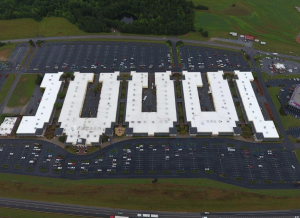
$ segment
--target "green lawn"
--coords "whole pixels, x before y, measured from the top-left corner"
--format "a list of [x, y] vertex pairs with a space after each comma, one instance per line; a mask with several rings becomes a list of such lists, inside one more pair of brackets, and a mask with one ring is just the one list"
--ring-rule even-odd
[[[129, 209], [151, 210], [174, 211], [191, 211], [195, 212], [204, 211], [232, 211], [286, 209], [295, 209], [299, 207], [300, 199], [300, 190], [251, 190], [206, 179], [158, 179], [158, 184], [152, 184], [150, 179], [98, 179], [76, 180], [57, 179], [38, 177], [8, 174], [0, 174], [0, 192], [2, 197], [6, 197], [64, 203]], [[183, 196], [189, 196], [188, 198]]]
[[68, 215], [53, 213], [46, 213], [42, 212], [25, 210], [19, 209], [6, 208], [0, 207], [0, 215], [1, 217], [18, 218], [22, 217], [23, 218], [42, 218], [40, 217], [47, 218], [82, 218], [83, 216]]
[[15, 89], [14, 90], [7, 104], [7, 107], [18, 107], [26, 105], [30, 99], [33, 93], [34, 89], [36, 85], [35, 83], [36, 77], [37, 74], [22, 74]]
[[[299, 6], [299, 0], [293, 0], [286, 1], [278, 0], [267, 0], [263, 1], [259, 0], [197, 0], [191, 0], [196, 5], [204, 5], [209, 7], [209, 11], [195, 10], [195, 19], [194, 24], [197, 30], [201, 27], [209, 32], [209, 37], [219, 37], [232, 38], [228, 33], [232, 31], [241, 34], [248, 34], [253, 35], [262, 41], [266, 41], [267, 45], [262, 45], [259, 43], [254, 43], [254, 48], [281, 53], [292, 52], [296, 55], [300, 55], [299, 46], [296, 41], [295, 38], [300, 32], [299, 24], [300, 20], [299, 12], [295, 9], [295, 6]], [[231, 6], [235, 3], [235, 7]]]
[[300, 78], [300, 74], [276, 74], [271, 77], [269, 75], [270, 78], [275, 79], [280, 79], [295, 78]]
[[269, 86], [268, 91], [272, 99], [272, 101], [277, 111], [283, 125], [286, 131], [290, 127], [296, 127], [300, 126], [300, 120], [297, 119], [290, 115], [284, 116], [282, 116], [279, 112], [279, 110], [281, 106], [280, 102], [277, 98], [276, 96], [280, 91], [281, 87], [270, 87]]
[[[9, 76], [7, 77], [5, 82], [2, 87], [0, 91], [0, 104], [4, 101], [14, 81], [16, 77], [16, 74], [9, 74]], [[5, 79], [5, 77], [3, 74], [1, 80]]]
[[36, 22], [35, 20], [27, 18], [20, 19], [6, 20], [0, 20], [0, 27], [2, 31], [0, 33], [0, 40], [14, 39], [19, 38], [33, 38], [37, 36], [37, 35], [41, 35], [45, 37], [56, 36], [79, 35], [83, 35], [88, 34], [78, 29], [75, 25], [70, 23], [69, 21], [64, 18], [51, 17], [49, 18], [44, 18], [41, 22]]
[[16, 43], [8, 43], [4, 45], [5, 46], [0, 47], [0, 61], [7, 61], [9, 57], [12, 53], [15, 47], [16, 47]]
[[218, 40], [215, 40], [213, 41], [219, 44], [224, 44], [234, 46], [240, 47], [244, 47], [244, 45], [236, 43], [227, 42]]
[[295, 153], [299, 163], [300, 163], [300, 149], [295, 149]]

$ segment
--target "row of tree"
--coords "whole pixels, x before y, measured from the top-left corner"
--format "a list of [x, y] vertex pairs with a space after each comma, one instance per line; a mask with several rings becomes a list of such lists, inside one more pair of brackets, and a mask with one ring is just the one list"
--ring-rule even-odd
[[[53, 16], [66, 18], [72, 23], [76, 24], [79, 28], [87, 32], [109, 32], [112, 27], [117, 29], [125, 33], [152, 34], [156, 34], [177, 35], [186, 33], [193, 30], [194, 14], [194, 6], [191, 1], [183, 0], [125, 0], [50, 0], [2, 0], [0, 10], [0, 19], [32, 18], [39, 21], [45, 17], [49, 17]], [[138, 19], [131, 23], [127, 24], [117, 19], [125, 13], [131, 14]]]

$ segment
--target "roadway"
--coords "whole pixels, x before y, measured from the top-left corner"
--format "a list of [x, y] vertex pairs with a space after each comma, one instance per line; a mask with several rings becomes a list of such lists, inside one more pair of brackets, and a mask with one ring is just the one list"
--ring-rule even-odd
[[300, 210], [293, 210], [271, 211], [256, 211], [234, 212], [224, 212], [212, 213], [206, 214], [209, 212], [188, 213], [190, 212], [167, 212], [149, 211], [129, 210], [109, 208], [88, 206], [75, 205], [59, 203], [52, 203], [48, 202], [27, 200], [6, 198], [0, 197], [0, 207], [5, 207], [22, 209], [42, 212], [55, 213], [65, 214], [72, 215], [94, 217], [101, 217], [105, 218], [111, 215], [116, 215], [120, 212], [122, 212], [122, 216], [133, 217], [137, 217], [138, 214], [157, 214], [161, 218], [183, 218], [181, 217], [190, 218], [200, 218], [204, 216], [209, 217], [257, 217], [294, 217], [300, 215]]

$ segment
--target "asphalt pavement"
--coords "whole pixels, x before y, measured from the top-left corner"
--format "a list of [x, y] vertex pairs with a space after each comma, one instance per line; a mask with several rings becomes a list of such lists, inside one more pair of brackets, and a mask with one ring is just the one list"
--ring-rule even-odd
[[[215, 218], [224, 217], [228, 218], [233, 217], [270, 217], [274, 218], [285, 217], [292, 217], [294, 218], [300, 214], [300, 210], [271, 211], [257, 211], [235, 212], [213, 213], [208, 212], [210, 211], [202, 211], [197, 213], [179, 212], [172, 212], [150, 211], [132, 210], [118, 209], [86, 206], [65, 204], [59, 203], [53, 203], [40, 201], [36, 201], [17, 199], [6, 198], [0, 197], [0, 207], [6, 207], [38, 211], [44, 212], [66, 214], [70, 215], [74, 215], [86, 217], [103, 217], [107, 218], [113, 215], [123, 214], [118, 216], [131, 217], [150, 217], [154, 215], [158, 215], [155, 217], [172, 218], [176, 217], [181, 218], [199, 218], [208, 217]], [[1, 210], [0, 213], [1, 216]]]

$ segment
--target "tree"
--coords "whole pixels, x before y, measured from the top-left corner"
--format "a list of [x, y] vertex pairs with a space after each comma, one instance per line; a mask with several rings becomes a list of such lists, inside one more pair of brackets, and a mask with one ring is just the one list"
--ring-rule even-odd
[[63, 73], [60, 78], [61, 79], [66, 80], [67, 77], [65, 73]]
[[169, 40], [167, 40], [166, 43], [168, 46], [172, 46], [172, 42]]
[[66, 138], [66, 136], [59, 136], [58, 140], [63, 143], [65, 142]]
[[198, 5], [194, 8], [201, 10], [208, 10], [210, 9], [206, 6], [202, 5]]
[[40, 85], [42, 81], [42, 76], [39, 74], [38, 73], [35, 81], [36, 86], [37, 85]]
[[201, 35], [206, 38], [208, 37], [208, 31], [206, 30], [202, 32]]
[[55, 109], [61, 109], [62, 107], [62, 103], [58, 102], [57, 101], [54, 105]]
[[157, 177], [156, 179], [155, 177], [152, 181], [152, 183], [157, 183], [158, 181]]
[[96, 95], [99, 90], [99, 89], [96, 85], [93, 90], [95, 95], [96, 97]]
[[45, 89], [46, 88], [40, 88], [40, 92], [44, 93]]
[[29, 45], [33, 47], [35, 46], [34, 42], [30, 39], [29, 41]]
[[64, 92], [59, 92], [57, 96], [61, 99], [63, 99], [66, 95], [66, 93]]
[[177, 41], [176, 46], [180, 46], [184, 44], [181, 40], [179, 41]]
[[248, 54], [246, 54], [246, 59], [249, 60], [250, 60], [250, 55]]

